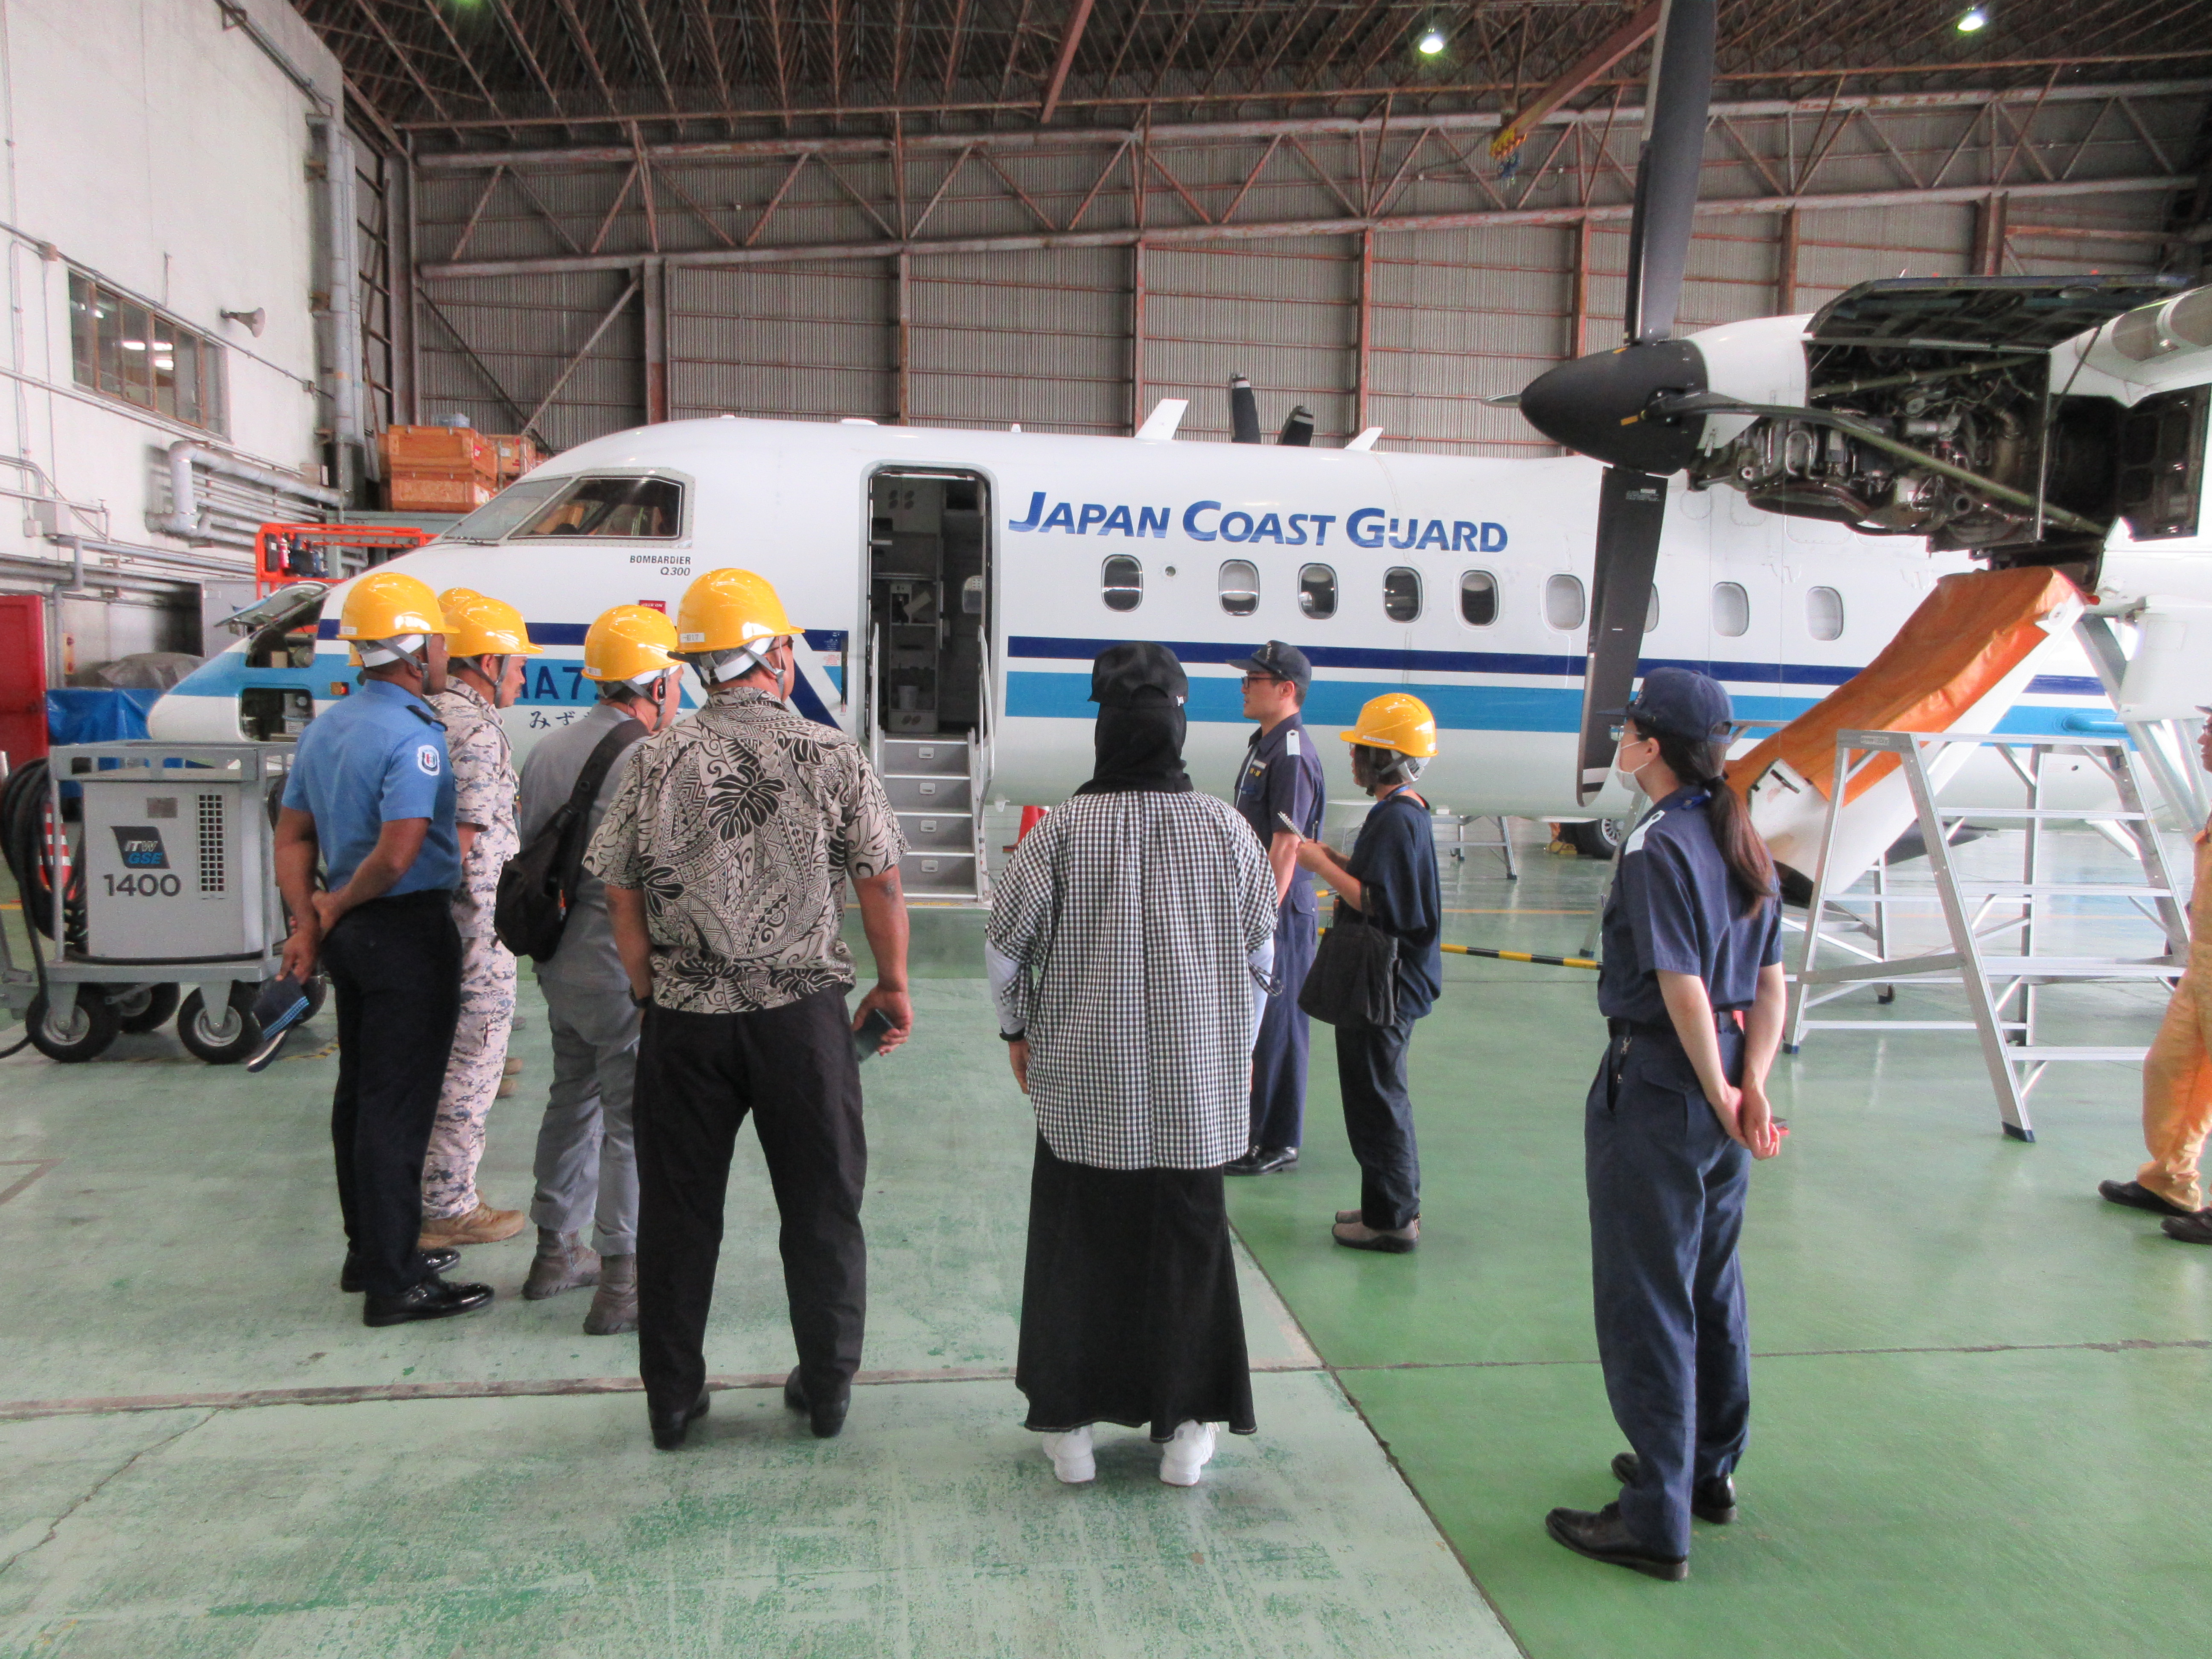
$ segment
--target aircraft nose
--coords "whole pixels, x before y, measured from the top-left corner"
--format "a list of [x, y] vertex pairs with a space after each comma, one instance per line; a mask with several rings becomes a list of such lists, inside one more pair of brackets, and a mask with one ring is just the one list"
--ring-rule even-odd
[[1632, 345], [1569, 361], [1548, 371], [1523, 389], [1518, 408], [1533, 426], [1556, 442], [1605, 463], [1654, 474], [1671, 473], [1688, 465], [1695, 454], [1704, 417], [1646, 418], [1644, 414], [1656, 395], [1703, 392], [1709, 385], [1705, 361], [1696, 347], [1684, 339]]

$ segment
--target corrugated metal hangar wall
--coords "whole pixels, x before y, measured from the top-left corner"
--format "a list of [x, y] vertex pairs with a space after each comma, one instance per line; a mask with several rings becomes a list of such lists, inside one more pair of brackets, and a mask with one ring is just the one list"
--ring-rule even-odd
[[[556, 448], [648, 420], [728, 412], [1120, 434], [1163, 396], [1191, 398], [1187, 436], [1226, 437], [1225, 378], [1249, 374], [1270, 425], [1303, 402], [1326, 444], [1375, 424], [1389, 446], [1477, 454], [1547, 451], [1514, 412], [1476, 399], [1516, 390], [1549, 364], [1614, 337], [1638, 129], [1603, 109], [1558, 116], [1504, 165], [1489, 156], [1496, 116], [1259, 121], [1133, 130], [689, 143], [417, 157], [411, 229], [419, 307], [409, 370], [422, 419], [462, 412], [487, 429], [536, 428]], [[2212, 100], [2212, 81], [1717, 106], [1681, 329], [1817, 307], [1856, 281], [1894, 275], [2172, 269], [2167, 210]]]

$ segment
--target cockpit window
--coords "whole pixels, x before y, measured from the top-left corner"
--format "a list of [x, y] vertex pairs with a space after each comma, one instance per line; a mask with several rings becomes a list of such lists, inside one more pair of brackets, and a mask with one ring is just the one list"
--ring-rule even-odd
[[519, 525], [536, 514], [546, 502], [574, 482], [567, 477], [527, 478], [513, 484], [484, 506], [467, 516], [446, 534], [446, 539], [488, 544], [502, 540]]
[[546, 537], [586, 537], [605, 538], [676, 538], [682, 531], [683, 487], [672, 480], [652, 477], [578, 478], [511, 534], [515, 538]]

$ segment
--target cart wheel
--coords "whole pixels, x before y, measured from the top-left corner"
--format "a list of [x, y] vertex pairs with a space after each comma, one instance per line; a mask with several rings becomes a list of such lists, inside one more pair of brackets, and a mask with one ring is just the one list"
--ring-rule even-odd
[[304, 987], [308, 1006], [299, 1024], [303, 1024], [317, 1017], [325, 1006], [329, 994], [329, 982], [326, 977], [319, 974], [310, 977]]
[[235, 1064], [246, 1059], [259, 1042], [260, 1026], [235, 987], [227, 1001], [210, 1009], [202, 990], [197, 988], [185, 997], [177, 1016], [177, 1036], [187, 1050], [207, 1063], [219, 1065]]
[[30, 1042], [42, 1053], [58, 1062], [72, 1063], [92, 1060], [112, 1045], [121, 1027], [121, 1017], [113, 1006], [93, 987], [82, 987], [69, 1016], [65, 1018], [51, 1011], [46, 993], [40, 991], [24, 1014]]
[[161, 983], [131, 987], [128, 994], [112, 1000], [120, 1018], [120, 1030], [128, 1033], [145, 1033], [159, 1029], [176, 1012], [179, 1000], [179, 988], [173, 984]]

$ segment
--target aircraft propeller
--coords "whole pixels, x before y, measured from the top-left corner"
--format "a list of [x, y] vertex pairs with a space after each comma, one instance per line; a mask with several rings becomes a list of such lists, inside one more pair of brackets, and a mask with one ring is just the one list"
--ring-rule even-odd
[[1630, 233], [1624, 344], [1558, 366], [1528, 385], [1517, 397], [1520, 412], [1547, 438], [1607, 464], [1600, 497], [1577, 780], [1581, 801], [1594, 798], [1610, 775], [1614, 742], [1609, 713], [1624, 707], [1633, 687], [1662, 526], [1666, 491], [1663, 477], [1692, 460], [1704, 416], [1660, 414], [1655, 404], [1707, 391], [1705, 364], [1695, 347], [1668, 337], [1676, 319], [1698, 194], [1714, 66], [1716, 0], [1667, 0], [1656, 35]]

